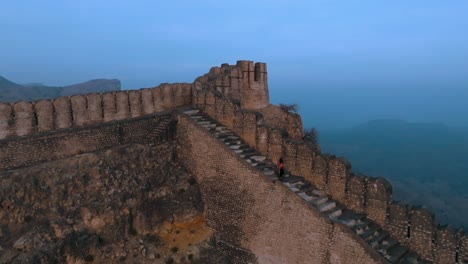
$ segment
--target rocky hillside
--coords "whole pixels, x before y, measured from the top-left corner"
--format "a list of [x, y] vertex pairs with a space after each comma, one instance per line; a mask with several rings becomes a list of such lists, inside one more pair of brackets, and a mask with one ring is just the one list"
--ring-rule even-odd
[[66, 96], [96, 92], [101, 92], [116, 91], [121, 89], [120, 81], [115, 79], [98, 79], [72, 85], [61, 87], [46, 86], [41, 84], [31, 84], [21, 85], [10, 81], [5, 78], [0, 76], [0, 102], [12, 102], [24, 100], [30, 101], [55, 98], [61, 96]]
[[0, 263], [215, 263], [228, 263], [222, 250], [218, 250], [211, 230], [206, 226], [203, 211], [203, 205], [198, 185], [192, 176], [183, 170], [173, 155], [175, 146], [169, 142], [159, 146], [134, 145], [119, 147], [95, 153], [81, 155], [12, 171], [0, 172]]

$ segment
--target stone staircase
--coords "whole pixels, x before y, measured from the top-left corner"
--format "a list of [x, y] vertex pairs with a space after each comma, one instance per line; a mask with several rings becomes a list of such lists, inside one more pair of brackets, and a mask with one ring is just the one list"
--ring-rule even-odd
[[416, 253], [410, 251], [375, 223], [365, 217], [365, 215], [356, 213], [346, 208], [334, 200], [323, 191], [318, 189], [301, 176], [291, 175], [286, 172], [285, 178], [280, 181], [275, 172], [276, 168], [276, 164], [249, 146], [237, 135], [213, 119], [197, 109], [191, 109], [182, 112], [187, 115], [199, 125], [205, 128], [234, 152], [274, 182], [279, 182], [283, 184], [309, 204], [309, 206], [320, 212], [334, 222], [345, 225], [377, 252], [389, 263], [403, 263], [407, 264], [432, 263], [421, 259]]

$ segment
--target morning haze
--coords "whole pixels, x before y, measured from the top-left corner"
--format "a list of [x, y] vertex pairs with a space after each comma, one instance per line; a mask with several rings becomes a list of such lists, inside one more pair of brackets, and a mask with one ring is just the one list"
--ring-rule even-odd
[[[445, 1], [286, 1], [95, 1], [30, 1], [3, 2], [0, 9], [1, 44], [0, 53], [0, 76], [20, 84], [40, 82], [52, 86], [63, 86], [98, 78], [119, 79], [124, 90], [155, 86], [162, 82], [191, 82], [210, 66], [242, 59], [268, 62], [270, 95], [272, 103], [297, 103], [305, 126], [318, 128], [323, 150], [349, 154], [352, 164], [360, 164], [356, 170], [401, 179], [402, 171], [374, 170], [379, 164], [366, 165], [363, 161], [370, 157], [347, 152], [337, 147], [337, 142], [348, 136], [336, 136], [342, 128], [354, 128], [373, 120], [394, 119], [414, 123], [433, 123], [444, 124], [450, 128], [468, 127], [468, 27], [468, 2], [463, 0]], [[467, 177], [466, 170], [458, 170], [447, 185], [447, 194], [460, 178]], [[340, 144], [361, 147], [369, 142], [352, 143], [350, 139]], [[440, 157], [450, 157], [452, 151], [458, 148], [445, 148]], [[443, 161], [437, 171], [449, 165]], [[461, 158], [458, 163], [467, 164], [468, 160]], [[415, 179], [424, 180], [424, 172]], [[456, 190], [462, 197], [468, 193]]]

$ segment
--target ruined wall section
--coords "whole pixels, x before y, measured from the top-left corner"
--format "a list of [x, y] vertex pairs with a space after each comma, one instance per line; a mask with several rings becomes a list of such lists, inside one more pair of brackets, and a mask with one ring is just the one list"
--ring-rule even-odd
[[[334, 223], [316, 209], [312, 208], [303, 200], [299, 196], [293, 195], [287, 187], [281, 184], [274, 183], [246, 162], [238, 157], [226, 146], [203, 128], [198, 125], [188, 117], [182, 114], [178, 118], [177, 132], [178, 152], [179, 160], [183, 161], [184, 165], [196, 178], [199, 183], [204, 204], [207, 223], [215, 231], [218, 241], [238, 250], [247, 249], [253, 252], [257, 261], [261, 263], [337, 263], [348, 263], [350, 259], [358, 263], [383, 263], [383, 259], [376, 253], [367, 244], [356, 238], [352, 231], [340, 224]], [[255, 263], [251, 256], [246, 255], [239, 263]]]
[[66, 97], [62, 97], [52, 100], [44, 100], [33, 102], [0, 103], [0, 140], [7, 138], [29, 135], [42, 132], [68, 128], [84, 127], [90, 125], [136, 117], [173, 109], [182, 106], [192, 104], [191, 84], [185, 83], [175, 83], [173, 84], [162, 84], [154, 88], [148, 88], [137, 90], [112, 92], [100, 94], [96, 93]]
[[193, 92], [204, 91], [216, 93], [226, 98], [236, 101], [242, 109], [251, 110], [266, 108], [269, 104], [269, 95], [267, 79], [267, 71], [265, 63], [255, 63], [251, 61], [238, 61], [236, 65], [222, 64], [221, 67], [214, 67], [206, 74], [196, 79], [193, 85]]
[[299, 136], [292, 137], [287, 128], [277, 125], [272, 121], [270, 107], [254, 110], [246, 110], [234, 100], [227, 98], [223, 92], [212, 90], [194, 90], [193, 92], [193, 104], [225, 126], [241, 136], [250, 146], [255, 148], [262, 154], [275, 161], [283, 157], [286, 170], [295, 175], [300, 175], [347, 207], [363, 214], [386, 230], [401, 243], [428, 260], [438, 263], [448, 263], [468, 261], [467, 257], [467, 236], [461, 231], [455, 232], [437, 224], [434, 215], [426, 209], [405, 205], [392, 200], [392, 187], [386, 179], [351, 174], [351, 165], [346, 159], [327, 154], [316, 153]]
[[32, 135], [25, 138], [13, 138], [0, 141], [0, 171], [14, 169], [73, 156], [79, 154], [93, 152], [104, 149], [132, 143], [147, 144], [157, 144], [160, 142], [168, 140], [174, 137], [175, 129], [175, 125], [172, 121], [172, 116], [167, 112], [162, 112], [157, 114], [144, 116], [138, 118], [88, 126], [81, 128], [71, 128]]

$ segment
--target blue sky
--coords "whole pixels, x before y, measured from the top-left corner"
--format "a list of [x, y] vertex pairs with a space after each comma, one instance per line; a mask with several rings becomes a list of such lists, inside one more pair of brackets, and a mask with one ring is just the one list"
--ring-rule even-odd
[[443, 122], [453, 126], [468, 126], [468, 74], [468, 0], [440, 1], [400, 1], [358, 0], [336, 1], [329, 0], [289, 1], [278, 0], [242, 1], [164, 1], [124, 0], [106, 1], [40, 0], [2, 1], [0, 5], [0, 75], [18, 83], [41, 82], [50, 85], [65, 85], [96, 78], [116, 78], [121, 80], [125, 89], [155, 86], [162, 82], [190, 82], [213, 66], [242, 59], [268, 62], [270, 93], [273, 102], [299, 103], [305, 125], [321, 128], [353, 126], [370, 119], [387, 118], [399, 118], [415, 122]]

